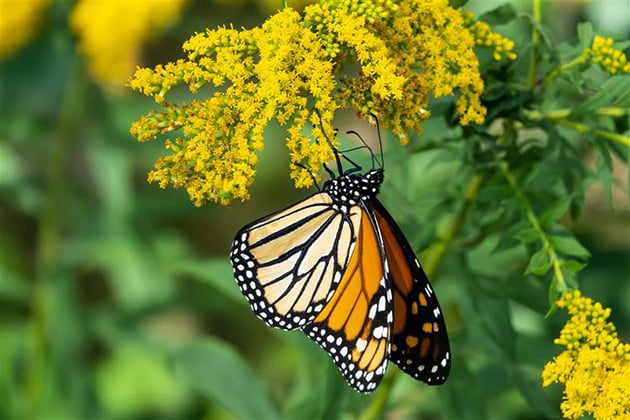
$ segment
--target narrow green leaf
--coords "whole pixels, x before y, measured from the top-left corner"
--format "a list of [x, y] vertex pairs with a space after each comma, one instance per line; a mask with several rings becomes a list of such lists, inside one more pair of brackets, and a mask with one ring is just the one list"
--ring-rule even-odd
[[[599, 86], [603, 90], [608, 91], [614, 96], [615, 100], [613, 101], [618, 107], [627, 108], [630, 106], [630, 97], [628, 89], [628, 86], [630, 75], [618, 74], [607, 79]], [[620, 49], [619, 46], [615, 48]], [[626, 111], [626, 115], [628, 114]]]
[[175, 366], [178, 373], [185, 381], [204, 395], [211, 399], [238, 418], [278, 418], [278, 413], [271, 401], [266, 390], [246, 363], [233, 348], [217, 340], [207, 339], [194, 344], [175, 355]]
[[565, 292], [559, 290], [559, 284], [558, 279], [554, 276], [551, 281], [549, 286], [548, 295], [548, 299], [550, 308], [545, 317], [546, 318], [552, 315], [557, 309], [556, 303], [561, 294]]
[[556, 304], [551, 302], [549, 310], [545, 313], [544, 318], [547, 319], [557, 312], [558, 308]]
[[601, 142], [597, 142], [596, 145], [600, 153], [596, 162], [597, 173], [602, 183], [610, 208], [612, 209], [614, 206], [612, 191], [613, 187], [613, 164], [612, 159], [605, 143]]
[[582, 270], [587, 265], [586, 263], [575, 261], [577, 260], [567, 259], [569, 260], [562, 261], [561, 266], [570, 271], [574, 273], [576, 273]]
[[590, 22], [586, 22], [578, 24], [577, 31], [578, 38], [580, 45], [580, 50], [583, 50], [591, 45], [593, 37], [593, 31], [592, 26]]
[[541, 235], [537, 230], [530, 226], [527, 226], [522, 228], [518, 231], [514, 233], [513, 237], [518, 240], [526, 244], [531, 243], [540, 239]]
[[498, 242], [497, 243], [490, 253], [493, 254], [513, 248], [519, 245], [519, 243], [514, 236], [521, 230], [530, 228], [530, 225], [526, 221], [522, 221], [515, 224], [506, 230], [502, 232]]
[[542, 250], [539, 250], [531, 256], [527, 267], [525, 271], [525, 275], [531, 273], [536, 275], [541, 276], [548, 272], [552, 265], [552, 263], [549, 259], [547, 253]]
[[519, 242], [517, 241], [511, 236], [504, 233], [502, 234], [494, 248], [490, 251], [490, 255], [494, 255], [494, 254], [509, 250], [519, 245]]
[[628, 88], [628, 81], [627, 77], [611, 77], [602, 84], [597, 86], [599, 90], [596, 94], [592, 96], [578, 105], [572, 108], [571, 113], [571, 118], [574, 119], [583, 115], [590, 115], [596, 110], [603, 107], [610, 106], [610, 104], [618, 102], [618, 98], [627, 95]]
[[589, 251], [582, 245], [579, 242], [575, 237], [571, 236], [555, 236], [550, 236], [550, 241], [556, 251], [562, 254], [586, 259], [591, 255]]
[[561, 271], [564, 278], [564, 280], [569, 290], [573, 290], [578, 289], [578, 286], [577, 277], [575, 273], [566, 269], [565, 267], [561, 267]]
[[542, 226], [548, 226], [556, 222], [565, 214], [569, 207], [571, 203], [572, 199], [570, 196], [563, 196], [558, 199], [552, 203], [547, 207], [545, 209], [539, 217], [539, 221]]

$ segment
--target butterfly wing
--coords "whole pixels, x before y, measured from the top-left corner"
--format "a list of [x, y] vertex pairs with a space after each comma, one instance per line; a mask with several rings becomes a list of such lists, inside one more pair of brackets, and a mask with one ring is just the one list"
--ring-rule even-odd
[[333, 207], [333, 201], [327, 192], [319, 192], [285, 209], [247, 225], [237, 233], [231, 249], [230, 257], [236, 281], [255, 314], [269, 326], [289, 330], [301, 327], [314, 320], [337, 288], [354, 246], [361, 221], [359, 213], [348, 216]]
[[303, 328], [304, 332], [330, 355], [350, 386], [360, 392], [372, 392], [380, 382], [386, 370], [390, 348], [392, 313], [392, 295], [387, 284], [386, 267], [380, 234], [377, 227], [366, 210], [356, 206], [349, 210], [361, 216], [361, 228], [357, 234], [356, 244], [346, 269], [335, 293], [312, 323]]
[[409, 375], [430, 385], [442, 384], [448, 376], [451, 364], [450, 351], [446, 327], [437, 298], [409, 243], [392, 217], [378, 200], [374, 199], [372, 202], [377, 221], [382, 233], [393, 292], [393, 301], [394, 319], [392, 345], [390, 359]]

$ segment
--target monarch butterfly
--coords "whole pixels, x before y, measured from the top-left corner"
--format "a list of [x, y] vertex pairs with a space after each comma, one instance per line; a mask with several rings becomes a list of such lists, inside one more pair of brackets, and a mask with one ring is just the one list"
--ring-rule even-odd
[[[371, 393], [383, 379], [389, 359], [409, 375], [430, 385], [438, 385], [445, 381], [450, 371], [451, 359], [446, 326], [435, 294], [409, 243], [392, 217], [376, 197], [384, 177], [383, 160], [378, 168], [359, 174], [361, 168], [338, 151], [326, 136], [328, 143], [334, 152], [338, 171], [337, 176], [324, 164], [331, 177], [318, 192], [284, 209], [246, 225], [235, 236], [230, 254], [235, 279], [255, 314], [269, 326], [285, 330], [300, 329], [328, 353], [350, 386], [361, 393]], [[344, 172], [340, 156], [356, 166]]]

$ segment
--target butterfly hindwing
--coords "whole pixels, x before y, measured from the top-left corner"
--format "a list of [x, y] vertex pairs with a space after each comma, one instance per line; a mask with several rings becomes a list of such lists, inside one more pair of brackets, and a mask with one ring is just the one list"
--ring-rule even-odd
[[366, 210], [357, 206], [350, 210], [361, 213], [361, 228], [357, 236], [357, 242], [344, 274], [334, 295], [312, 323], [303, 328], [304, 332], [330, 355], [350, 386], [360, 392], [370, 392], [374, 390], [384, 375], [388, 361], [392, 320], [392, 296], [388, 283], [384, 258], [381, 247], [380, 233]]
[[336, 289], [356, 241], [356, 233], [360, 226], [360, 216], [347, 216], [333, 208], [330, 195], [321, 191], [283, 210], [249, 224], [238, 232], [232, 245], [230, 257], [236, 281], [255, 314], [269, 326], [289, 330], [301, 327], [314, 320]]
[[450, 371], [451, 361], [449, 345], [445, 322], [436, 296], [409, 243], [395, 221], [378, 200], [374, 199], [372, 203], [375, 214], [382, 233], [390, 276], [390, 282], [392, 286], [394, 319], [392, 345], [390, 359], [409, 375], [430, 385], [436, 385], [444, 382]]

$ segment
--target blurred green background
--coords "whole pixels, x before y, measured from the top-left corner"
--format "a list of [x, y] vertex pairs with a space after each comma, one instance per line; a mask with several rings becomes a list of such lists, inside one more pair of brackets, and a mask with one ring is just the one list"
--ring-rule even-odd
[[[126, 88], [104, 87], [91, 78], [85, 57], [77, 52], [77, 36], [67, 27], [72, 2], [54, 1], [30, 42], [0, 63], [0, 418], [238, 418], [265, 417], [310, 418], [351, 417], [361, 412], [371, 400], [350, 390], [326, 355], [300, 333], [272, 331], [254, 317], [232, 278], [227, 255], [233, 235], [243, 224], [289, 204], [310, 192], [295, 190], [288, 178], [288, 156], [282, 142], [284, 130], [271, 125], [250, 202], [194, 208], [183, 190], [162, 189], [146, 182], [146, 174], [164, 150], [160, 140], [139, 145], [129, 133], [130, 124], [156, 105], [149, 99]], [[387, 418], [526, 418], [559, 416], [560, 387], [541, 390], [540, 372], [545, 362], [561, 350], [552, 344], [567, 316], [543, 317], [548, 309], [545, 280], [522, 276], [525, 261], [520, 253], [491, 254], [493, 240], [471, 246], [465, 255], [450, 254], [434, 282], [449, 324], [454, 360], [452, 377], [443, 388], [430, 388], [406, 378], [398, 378], [387, 411]], [[612, 318], [625, 342], [630, 341], [630, 234], [625, 163], [618, 162], [614, 211], [610, 210], [604, 193], [595, 184], [590, 191], [584, 218], [570, 227], [593, 254], [589, 265], [579, 276], [583, 293], [614, 309]], [[421, 137], [407, 149], [387, 139], [388, 178], [383, 188], [383, 200], [417, 249], [431, 245], [424, 242], [440, 219], [434, 218], [435, 196], [455, 182], [452, 173], [459, 163], [439, 156], [440, 150], [410, 154], [422, 145]], [[151, 66], [182, 57], [181, 44], [196, 31], [231, 23], [236, 27], [259, 25], [280, 2], [223, 2], [197, 1], [188, 3], [181, 17], [144, 47], [140, 65]], [[575, 22], [590, 20], [595, 27], [629, 35], [628, 18], [618, 21], [620, 2], [564, 2], [543, 3], [557, 42], [575, 40]], [[516, 359], [506, 360], [490, 337], [496, 334], [516, 347]], [[437, 120], [428, 122], [424, 138], [431, 138], [445, 128]], [[518, 43], [530, 35], [517, 28], [507, 34]], [[499, 3], [473, 2], [469, 6], [476, 13]], [[11, 14], [10, 2], [2, 1], [1, 14]], [[339, 123], [342, 131], [353, 123], [343, 116]]]

